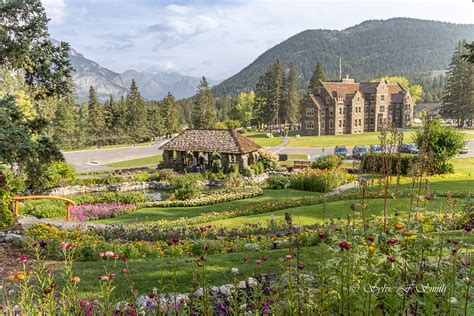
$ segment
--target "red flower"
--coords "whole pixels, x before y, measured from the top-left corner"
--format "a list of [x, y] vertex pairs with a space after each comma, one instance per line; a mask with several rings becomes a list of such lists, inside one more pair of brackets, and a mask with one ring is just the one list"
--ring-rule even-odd
[[262, 263], [262, 260], [258, 259], [256, 259], [255, 262], [258, 266], [259, 265]]
[[305, 266], [304, 265], [303, 263], [299, 263], [297, 266], [297, 267], [299, 270], [303, 270]]
[[265, 261], [263, 262], [268, 261], [269, 257], [266, 255], [262, 257], [262, 260]]
[[326, 233], [324, 232], [319, 232], [318, 236], [319, 234], [319, 238], [321, 238], [321, 239], [326, 237]]
[[119, 257], [119, 255], [118, 254], [114, 254], [113, 257], [114, 259], [118, 259]]
[[394, 245], [399, 241], [395, 239], [394, 239], [390, 239], [386, 242], [390, 245]]
[[248, 256], [244, 256], [243, 259], [244, 262], [246, 262], [250, 259], [249, 258]]
[[392, 262], [392, 263], [396, 261], [396, 258], [393, 256], [388, 256], [387, 259], [388, 261]]
[[471, 232], [472, 230], [472, 226], [470, 224], [466, 224], [464, 227], [464, 230], [467, 232]]
[[128, 262], [130, 260], [126, 257], [124, 257], [121, 259], [125, 262]]
[[111, 273], [108, 275], [109, 279], [115, 279], [117, 275], [113, 273]]
[[208, 251], [209, 249], [209, 245], [206, 244], [204, 247], [204, 251]]
[[19, 260], [23, 262], [24, 262], [28, 261], [29, 257], [25, 255], [23, 255], [19, 257]]
[[126, 273], [129, 271], [125, 268], [122, 268], [121, 271], [122, 273]]
[[350, 244], [347, 242], [340, 242], [339, 245], [340, 248], [344, 250], [349, 250], [350, 248]]

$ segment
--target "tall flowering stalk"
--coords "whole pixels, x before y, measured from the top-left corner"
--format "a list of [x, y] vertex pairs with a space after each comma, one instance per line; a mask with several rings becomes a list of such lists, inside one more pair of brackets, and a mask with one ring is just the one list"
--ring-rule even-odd
[[78, 290], [77, 286], [81, 279], [73, 274], [73, 268], [74, 254], [76, 247], [75, 245], [67, 242], [62, 242], [60, 245], [63, 255], [64, 262], [65, 284], [64, 288], [62, 292], [63, 309], [66, 314], [69, 312], [75, 313], [79, 312], [78, 300], [77, 298]]

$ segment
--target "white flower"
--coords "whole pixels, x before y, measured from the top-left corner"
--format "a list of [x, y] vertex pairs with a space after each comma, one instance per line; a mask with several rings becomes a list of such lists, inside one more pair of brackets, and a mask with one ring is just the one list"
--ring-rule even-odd
[[458, 301], [456, 297], [452, 297], [450, 298], [449, 298], [448, 302], [450, 303], [448, 304], [455, 305], [459, 302]]
[[231, 284], [226, 284], [219, 287], [219, 289], [220, 293], [224, 295], [228, 296], [232, 294], [233, 291], [234, 293], [235, 287]]
[[239, 272], [239, 269], [235, 267], [234, 266], [231, 270], [231, 273], [236, 274], [240, 273]]
[[249, 287], [252, 287], [258, 284], [258, 282], [255, 278], [249, 277], [248, 276], [247, 283]]

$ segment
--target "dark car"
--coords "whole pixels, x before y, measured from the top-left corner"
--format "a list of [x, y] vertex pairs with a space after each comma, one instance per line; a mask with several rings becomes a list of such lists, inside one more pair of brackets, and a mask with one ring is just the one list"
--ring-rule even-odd
[[402, 144], [399, 149], [400, 154], [401, 153], [414, 154], [418, 154], [419, 150], [415, 145], [411, 144]]
[[381, 145], [371, 145], [369, 151], [373, 153], [382, 153], [383, 151], [383, 149]]
[[368, 153], [367, 147], [363, 146], [354, 146], [352, 150], [352, 157], [355, 159], [361, 159], [362, 156]]
[[334, 152], [335, 155], [340, 156], [345, 158], [349, 158], [350, 156], [350, 155], [346, 147], [347, 146], [336, 146]]

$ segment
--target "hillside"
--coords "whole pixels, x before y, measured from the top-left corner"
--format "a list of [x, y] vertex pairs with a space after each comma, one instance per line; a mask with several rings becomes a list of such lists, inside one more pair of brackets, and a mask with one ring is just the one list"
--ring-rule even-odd
[[427, 74], [433, 71], [446, 69], [448, 65], [456, 43], [462, 38], [474, 39], [474, 25], [456, 24], [406, 18], [395, 18], [387, 20], [370, 20], [341, 31], [333, 30], [307, 30], [297, 34], [268, 50], [241, 71], [213, 88], [213, 92], [217, 95], [234, 94], [244, 90], [254, 89], [259, 76], [264, 73], [268, 65], [274, 62], [277, 56], [287, 68], [292, 63], [296, 64], [299, 75], [299, 85], [302, 89], [309, 80], [312, 72], [317, 61], [324, 65], [328, 79], [335, 79], [339, 78], [339, 58], [342, 58], [342, 72], [360, 81], [368, 80], [378, 77], [388, 75], [402, 75], [412, 78], [423, 73]]

